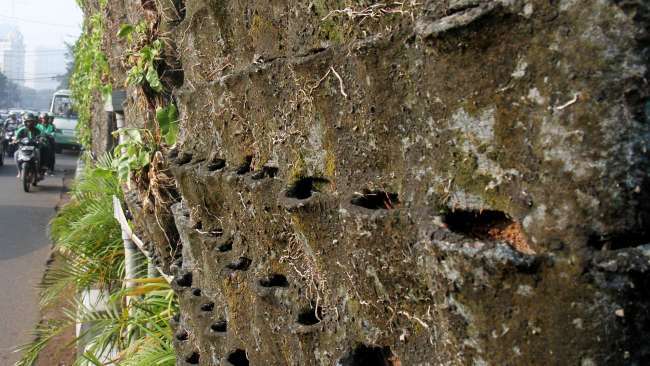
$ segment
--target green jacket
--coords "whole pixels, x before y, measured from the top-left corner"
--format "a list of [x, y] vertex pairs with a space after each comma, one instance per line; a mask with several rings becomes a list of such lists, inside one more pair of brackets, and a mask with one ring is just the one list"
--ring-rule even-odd
[[42, 125], [44, 124], [38, 124], [37, 127], [42, 133], [50, 136], [54, 136], [55, 130], [56, 129], [54, 125], [55, 124]]
[[35, 128], [33, 132], [26, 127], [22, 126], [16, 131], [15, 138], [17, 140], [19, 140], [25, 137], [33, 138], [41, 135], [42, 134], [41, 130], [37, 127]]

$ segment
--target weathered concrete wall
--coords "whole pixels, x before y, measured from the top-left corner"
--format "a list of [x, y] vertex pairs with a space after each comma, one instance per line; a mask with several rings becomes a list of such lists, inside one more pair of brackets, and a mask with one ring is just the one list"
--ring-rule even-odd
[[[648, 289], [650, 206], [649, 166], [650, 114], [648, 78], [649, 8], [645, 1], [532, 1], [448, 0], [386, 5], [361, 1], [126, 1], [109, 5], [111, 14], [123, 14], [132, 22], [155, 18], [167, 48], [162, 73], [174, 72], [165, 82], [181, 110], [182, 125], [179, 146], [168, 155], [182, 201], [174, 206], [173, 239], [178, 235], [182, 258], [172, 264], [169, 253], [160, 253], [167, 267], [176, 272], [182, 310], [177, 327], [179, 364], [245, 364], [244, 357], [254, 365], [435, 365], [439, 364], [506, 365], [639, 365], [650, 362]], [[161, 248], [167, 245], [151, 214], [133, 201], [130, 206]], [[142, 93], [131, 87], [130, 120], [141, 126], [152, 117], [139, 109]], [[168, 67], [181, 64], [183, 78]]]

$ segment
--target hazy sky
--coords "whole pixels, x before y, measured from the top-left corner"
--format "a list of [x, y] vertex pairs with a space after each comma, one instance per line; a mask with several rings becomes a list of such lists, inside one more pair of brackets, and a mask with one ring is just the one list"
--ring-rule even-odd
[[73, 43], [81, 33], [82, 13], [74, 0], [0, 0], [0, 23], [16, 25], [24, 37], [26, 48], [26, 79], [34, 75], [33, 66], [34, 56], [45, 52], [36, 49], [44, 47], [50, 49], [44, 53], [58, 55], [65, 53], [65, 42]]

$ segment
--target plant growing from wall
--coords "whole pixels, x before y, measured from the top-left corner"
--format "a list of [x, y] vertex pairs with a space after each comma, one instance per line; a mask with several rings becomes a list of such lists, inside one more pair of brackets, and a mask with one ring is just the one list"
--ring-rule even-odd
[[160, 80], [157, 69], [157, 62], [160, 60], [163, 48], [162, 43], [159, 39], [155, 39], [146, 23], [142, 21], [136, 25], [126, 24], [122, 25], [118, 33], [119, 37], [125, 39], [129, 47], [125, 55], [125, 64], [129, 69], [127, 76], [127, 82], [131, 85], [143, 85], [145, 82], [154, 92], [159, 93], [163, 92], [163, 86]]
[[[92, 139], [91, 124], [93, 103], [96, 97], [110, 95], [112, 89], [110, 81], [110, 70], [107, 58], [101, 47], [105, 26], [104, 11], [107, 0], [101, 0], [100, 5], [100, 11], [86, 18], [83, 32], [74, 47], [74, 54], [75, 60], [74, 69], [70, 81], [72, 96], [78, 112], [78, 118], [77, 131], [80, 143], [85, 147], [89, 147]], [[84, 7], [84, 1], [79, 1], [80, 6]]]
[[156, 145], [154, 141], [154, 137], [150, 131], [146, 129], [128, 128], [123, 128], [113, 133], [116, 136], [124, 135], [125, 137], [122, 142], [114, 149], [115, 159], [113, 162], [113, 168], [116, 170], [119, 180], [124, 183], [128, 182], [132, 173], [139, 173], [150, 164], [152, 155], [156, 150]]

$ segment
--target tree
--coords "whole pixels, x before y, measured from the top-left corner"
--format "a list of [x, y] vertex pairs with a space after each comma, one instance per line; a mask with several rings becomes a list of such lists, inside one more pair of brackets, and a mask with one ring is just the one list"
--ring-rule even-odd
[[0, 108], [4, 109], [14, 107], [18, 105], [20, 97], [20, 94], [18, 90], [18, 86], [9, 80], [5, 75], [0, 72]]
[[75, 67], [74, 53], [74, 49], [75, 45], [70, 43], [65, 43], [67, 50], [65, 57], [67, 61], [66, 68], [66, 72], [63, 74], [57, 76], [57, 80], [59, 81], [59, 85], [57, 90], [65, 89], [69, 89], [69, 82]]

